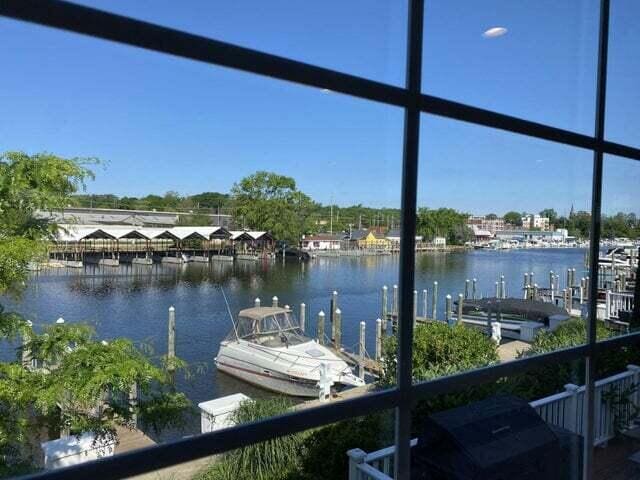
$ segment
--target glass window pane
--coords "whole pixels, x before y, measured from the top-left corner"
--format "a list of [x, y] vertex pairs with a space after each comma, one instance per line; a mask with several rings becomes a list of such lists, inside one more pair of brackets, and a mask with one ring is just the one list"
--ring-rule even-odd
[[[412, 412], [414, 444], [412, 448], [412, 478], [516, 478], [524, 480], [546, 478], [577, 480], [582, 478], [584, 390], [584, 361], [574, 361], [535, 370], [475, 386], [459, 389], [454, 392], [419, 400]], [[558, 376], [565, 382], [556, 388], [548, 388], [546, 393], [526, 388], [533, 384], [544, 385], [547, 381], [555, 384]]]
[[[639, 313], [636, 307], [640, 291], [637, 287], [639, 250], [640, 246], [640, 193], [637, 188], [640, 181], [640, 162], [613, 156], [605, 156], [603, 168], [601, 239], [599, 265], [599, 293], [598, 314], [604, 331], [600, 339], [615, 335], [638, 331], [640, 327]], [[628, 363], [637, 363], [640, 359], [628, 358]], [[628, 353], [635, 352], [636, 348], [630, 348]]]
[[102, 0], [76, 0], [81, 4], [218, 40], [359, 76], [397, 85], [403, 85], [406, 44], [407, 0], [392, 2], [369, 2], [365, 0], [342, 2], [335, 0], [320, 2], [297, 2], [290, 0], [279, 0], [266, 3], [247, 0], [231, 2], [212, 2], [204, 0], [194, 0], [178, 4], [165, 0], [129, 1], [113, 2]]
[[422, 239], [416, 265], [415, 285], [418, 318], [413, 362], [415, 382], [582, 344], [586, 340], [586, 285], [588, 276], [586, 258], [590, 226], [592, 152], [428, 115], [422, 115], [417, 230]]
[[640, 147], [640, 138], [638, 134], [638, 126], [637, 112], [640, 105], [640, 94], [637, 85], [640, 80], [640, 59], [634, 47], [640, 42], [640, 29], [634, 20], [640, 12], [640, 5], [632, 0], [619, 0], [611, 2], [610, 13], [610, 28], [608, 58], [608, 64], [605, 135], [608, 140]]
[[[86, 375], [91, 362], [110, 357], [90, 356], [77, 379], [71, 373], [83, 350], [61, 349], [58, 371], [79, 382], [107, 378], [119, 388], [92, 388], [95, 397], [107, 390], [108, 407], [138, 414], [130, 420], [140, 438], [158, 443], [198, 434], [212, 425], [206, 418], [224, 416], [227, 406], [247, 399], [276, 401], [285, 395], [297, 409], [318, 405], [321, 392], [331, 402], [366, 394], [379, 386], [380, 295], [382, 283], [397, 283], [398, 260], [385, 233], [398, 225], [403, 110], [330, 92], [224, 69], [55, 30], [3, 20], [14, 47], [7, 50], [12, 73], [0, 78], [4, 114], [13, 121], [2, 123], [3, 150], [12, 151], [0, 160], [2, 180], [23, 172], [12, 164], [50, 166], [42, 151], [68, 158], [96, 157], [103, 162], [93, 166], [95, 179], [87, 178], [86, 191], [56, 192], [64, 200], [38, 213], [38, 220], [64, 225], [41, 258], [35, 258], [20, 297], [0, 292], [2, 306], [32, 321], [34, 338], [44, 343], [51, 328], [66, 331], [86, 323], [93, 331], [88, 343], [100, 352], [124, 344], [141, 363], [135, 396], [128, 368], [110, 370], [102, 376]], [[29, 209], [8, 216], [2, 202], [0, 249], [8, 232], [26, 236], [36, 222]], [[20, 335], [13, 343], [1, 337], [0, 365], [22, 366], [15, 353], [23, 339]], [[300, 317], [304, 332], [280, 332], [277, 317], [287, 308]], [[57, 440], [64, 432], [68, 410], [52, 420], [55, 427], [38, 441]], [[30, 198], [29, 182], [18, 182], [18, 199]], [[277, 404], [262, 411], [263, 417], [282, 413]], [[346, 448], [330, 452], [346, 464]], [[86, 424], [74, 420], [72, 433], [81, 433]], [[257, 325], [274, 334], [251, 336]], [[168, 425], [150, 422], [159, 411]], [[156, 394], [156, 382], [170, 398]], [[49, 79], [44, 84], [38, 71], [46, 71]], [[35, 343], [31, 353], [43, 352]]]
[[425, 3], [425, 30], [422, 92], [444, 98], [562, 128], [589, 134], [593, 133], [594, 118], [599, 2], [595, 0], [584, 0], [569, 3], [550, 0], [536, 2], [535, 6], [500, 0], [485, 1], [480, 9], [474, 1], [452, 2], [438, 0]]

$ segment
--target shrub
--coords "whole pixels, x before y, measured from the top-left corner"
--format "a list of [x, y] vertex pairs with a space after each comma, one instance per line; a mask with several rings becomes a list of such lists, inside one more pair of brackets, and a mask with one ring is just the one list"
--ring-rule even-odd
[[[299, 454], [305, 434], [294, 434], [251, 445], [225, 453], [217, 461], [213, 463], [203, 472], [194, 478], [198, 480], [283, 480], [296, 478], [299, 464]], [[291, 401], [283, 397], [267, 399], [251, 400], [242, 403], [232, 416], [233, 423], [240, 424], [279, 415], [286, 412], [292, 405]]]
[[[441, 322], [432, 322], [419, 325], [414, 330], [412, 373], [414, 382], [427, 380], [476, 368], [489, 365], [498, 361], [497, 348], [493, 341], [478, 330], [459, 325], [451, 327]], [[380, 381], [381, 385], [385, 387], [395, 384], [397, 351], [398, 344], [395, 335], [385, 339], [383, 347], [383, 361], [384, 373]]]
[[[571, 383], [579, 385], [584, 384], [585, 362], [581, 359], [573, 361], [556, 363], [540, 367], [507, 380], [505, 387], [508, 391], [529, 400], [535, 400], [564, 390], [564, 385]], [[587, 334], [585, 320], [574, 318], [565, 322], [553, 331], [542, 331], [536, 337], [529, 350], [520, 354], [520, 358], [547, 353], [581, 345], [586, 344]], [[623, 371], [629, 363], [637, 363], [640, 358], [637, 349], [623, 347], [616, 351], [610, 351], [599, 354], [596, 364], [596, 379], [603, 378]], [[599, 322], [597, 326], [596, 335], [598, 341], [604, 340], [616, 334]]]

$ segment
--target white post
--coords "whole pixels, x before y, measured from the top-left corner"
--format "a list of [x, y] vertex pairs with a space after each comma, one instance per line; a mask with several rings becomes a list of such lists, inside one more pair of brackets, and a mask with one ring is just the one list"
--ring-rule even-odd
[[301, 303], [300, 306], [300, 328], [302, 332], [305, 332], [306, 316], [306, 307], [305, 303]]
[[500, 298], [506, 298], [506, 285], [504, 275], [501, 275], [500, 280], [500, 294], [501, 292]]
[[359, 377], [364, 380], [365, 374], [365, 333], [366, 325], [364, 321], [360, 321], [359, 342], [359, 358], [360, 362], [359, 369]]
[[[565, 415], [565, 425], [561, 426], [572, 432], [578, 433], [578, 428], [582, 419], [578, 417], [578, 396], [579, 386], [572, 384], [566, 384], [564, 387], [567, 393], [571, 395], [568, 402], [568, 411]], [[596, 406], [596, 409], [600, 409], [600, 406]]]
[[432, 297], [432, 319], [435, 320], [437, 319], [437, 308], [438, 286], [438, 282], [434, 280], [433, 284]]
[[465, 281], [464, 298], [467, 299], [469, 298], [469, 287], [470, 283], [469, 279], [466, 279]]
[[413, 294], [413, 309], [412, 313], [413, 317], [413, 323], [414, 329], [417, 322], [417, 318], [418, 300], [418, 291], [414, 289]]
[[500, 288], [500, 284], [499, 281], [496, 281], [495, 284], [495, 298], [501, 298]]
[[317, 332], [316, 334], [318, 343], [323, 346], [325, 342], [324, 330], [325, 324], [325, 314], [322, 310], [318, 313], [317, 324]]
[[376, 321], [376, 342], [375, 357], [376, 361], [380, 361], [382, 354], [382, 319], [378, 318]]
[[278, 298], [277, 296], [273, 296], [272, 299], [272, 307], [278, 307]]
[[348, 451], [347, 454], [349, 458], [349, 471], [348, 480], [361, 480], [362, 476], [358, 468], [358, 465], [363, 464], [367, 454], [362, 450], [357, 448]]
[[328, 402], [331, 397], [331, 387], [333, 383], [331, 376], [329, 365], [325, 362], [320, 363], [320, 378], [318, 382], [319, 392], [319, 400], [322, 402]]
[[27, 320], [27, 324], [25, 328], [22, 333], [22, 350], [21, 354], [22, 364], [23, 368], [28, 369], [30, 368], [32, 363], [31, 352], [29, 347], [29, 343], [31, 340], [31, 328], [33, 324], [30, 320]]
[[491, 338], [495, 343], [499, 345], [501, 341], [501, 326], [500, 322], [496, 321], [492, 321], [494, 322], [491, 322]]
[[382, 301], [381, 310], [381, 316], [385, 321], [387, 320], [388, 308], [388, 288], [385, 284], [382, 288], [382, 298], [381, 303]]
[[259, 308], [261, 304], [261, 302], [260, 298], [256, 298], [254, 301], [254, 306], [255, 308]]
[[175, 331], [176, 327], [175, 322], [175, 310], [174, 306], [169, 306], [168, 332], [168, 351], [167, 355], [168, 359], [168, 370], [175, 370], [175, 365], [173, 361], [175, 358]]
[[446, 305], [446, 311], [445, 315], [446, 315], [445, 319], [447, 323], [449, 323], [451, 319], [452, 313], [452, 298], [450, 294], [447, 294], [445, 298], [446, 300], [445, 307]]
[[392, 308], [392, 314], [395, 316], [399, 315], [398, 314], [398, 285], [393, 285], [393, 289]]
[[476, 294], [477, 280], [478, 279], [474, 278], [472, 280], [472, 299], [476, 300]]
[[605, 312], [606, 318], [608, 321], [611, 317], [611, 290], [607, 290], [606, 293], [606, 308]]
[[422, 310], [424, 319], [426, 320], [428, 315], [428, 291], [424, 288], [422, 292], [423, 294], [423, 306]]
[[457, 320], [457, 324], [462, 324], [463, 308], [464, 301], [464, 297], [462, 293], [461, 292], [458, 296]]

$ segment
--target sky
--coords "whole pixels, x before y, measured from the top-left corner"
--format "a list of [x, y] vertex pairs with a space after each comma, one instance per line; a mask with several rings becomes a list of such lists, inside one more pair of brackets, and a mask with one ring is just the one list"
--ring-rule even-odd
[[[6, 19], [0, 19], [0, 113], [0, 151], [21, 150], [31, 153], [46, 151], [69, 157], [97, 157], [103, 161], [87, 192], [137, 196], [174, 190], [184, 195], [208, 191], [228, 191], [237, 180], [260, 169], [294, 176], [300, 189], [319, 202], [399, 207], [403, 120], [403, 110], [338, 94]], [[466, 1], [426, 1], [422, 89], [426, 93], [586, 134], [594, 133], [598, 8], [598, 0], [561, 1], [539, 0], [532, 9], [510, 0]], [[405, 1], [329, 0], [323, 2], [253, 1], [85, 0], [79, 3], [398, 86], [404, 84], [407, 8]], [[450, 207], [476, 214], [513, 210], [534, 212], [551, 206], [561, 213], [590, 208], [592, 155], [587, 151], [424, 114], [421, 121], [421, 132], [418, 204], [422, 206]], [[609, 140], [640, 146], [640, 88], [640, 28], [633, 21], [640, 9], [633, 0], [612, 1], [606, 133]], [[606, 158], [603, 211], [640, 211], [640, 162]], [[501, 37], [485, 38], [482, 33], [496, 25], [508, 29]]]

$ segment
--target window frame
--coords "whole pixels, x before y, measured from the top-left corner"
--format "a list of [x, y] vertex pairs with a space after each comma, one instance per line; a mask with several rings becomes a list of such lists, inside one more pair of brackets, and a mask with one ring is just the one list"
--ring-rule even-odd
[[[578, 133], [421, 93], [424, 0], [409, 0], [406, 78], [406, 86], [402, 88], [161, 26], [127, 17], [57, 0], [0, 0], [0, 16], [56, 28], [213, 65], [226, 67], [308, 86], [322, 88], [363, 99], [403, 108], [405, 112], [404, 125], [402, 174], [399, 303], [399, 350], [397, 387], [367, 394], [356, 398], [296, 412], [109, 457], [79, 465], [27, 476], [32, 479], [80, 479], [92, 477], [112, 479], [144, 473], [356, 416], [364, 415], [392, 408], [396, 408], [396, 478], [407, 478], [410, 470], [410, 408], [417, 400], [482, 383], [560, 361], [586, 359], [586, 405], [583, 479], [593, 477], [593, 447], [594, 399], [594, 366], [600, 353], [640, 343], [640, 332], [600, 342], [595, 338], [597, 282], [590, 281], [588, 337], [584, 345], [414, 384], [411, 377], [412, 327], [412, 294], [414, 286], [416, 207], [420, 114], [425, 113], [593, 151], [590, 258], [597, 258], [599, 248], [603, 155], [608, 154], [640, 161], [640, 149], [605, 140], [605, 108], [610, 0], [600, 0], [600, 9], [596, 101], [596, 124], [593, 136]], [[589, 267], [590, 278], [598, 278], [598, 261], [590, 261]]]

